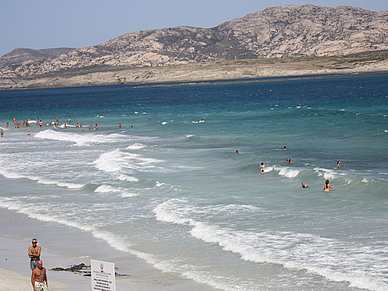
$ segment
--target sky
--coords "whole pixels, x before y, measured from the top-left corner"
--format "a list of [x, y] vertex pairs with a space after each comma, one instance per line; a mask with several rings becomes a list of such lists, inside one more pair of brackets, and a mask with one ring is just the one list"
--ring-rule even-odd
[[336, 7], [341, 5], [358, 7], [377, 12], [388, 9], [388, 0], [312, 0], [308, 2], [296, 0], [274, 0], [270, 1], [256, 0], [105, 0], [0, 0], [0, 57], [16, 48], [32, 48], [37, 49], [67, 47], [78, 48], [96, 45], [123, 34], [141, 30], [146, 30], [180, 26], [184, 25], [205, 28], [211, 28], [230, 20], [242, 17], [250, 13], [261, 11], [270, 6], [297, 5], [311, 4], [329, 7]]

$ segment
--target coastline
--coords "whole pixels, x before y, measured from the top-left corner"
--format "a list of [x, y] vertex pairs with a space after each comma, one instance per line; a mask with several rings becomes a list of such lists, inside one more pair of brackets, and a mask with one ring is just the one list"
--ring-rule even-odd
[[[30, 245], [30, 241], [26, 240], [20, 241], [0, 233], [0, 255], [1, 259], [0, 268], [0, 291], [9, 291], [32, 290], [31, 281], [31, 271], [29, 267], [29, 259], [27, 255], [27, 250]], [[60, 266], [66, 267], [86, 261], [79, 258], [71, 258], [62, 256], [42, 247], [42, 262], [47, 271], [49, 290], [53, 290], [64, 291], [68, 290], [87, 291], [91, 289], [90, 277], [85, 277], [79, 274], [68, 272], [51, 271], [50, 269]], [[116, 278], [116, 286], [118, 290], [138, 290], [140, 291], [153, 290], [151, 283], [144, 282], [136, 282], [135, 277], [128, 280]]]
[[[147, 267], [142, 263], [139, 264], [135, 259], [131, 264], [131, 271], [121, 270], [119, 266], [122, 264], [121, 258], [116, 257], [118, 261], [115, 265], [117, 272], [121, 275], [116, 275], [116, 286], [117, 290], [135, 290], [139, 291], [166, 290], [185, 290], [189, 291], [201, 289], [202, 290], [213, 290], [212, 288], [188, 279], [177, 277], [170, 273], [165, 273], [152, 268], [152, 266]], [[17, 239], [0, 233], [0, 280], [3, 284], [0, 285], [0, 291], [9, 291], [32, 290], [31, 281], [31, 273], [28, 255], [28, 248], [31, 244], [31, 239]], [[67, 257], [52, 251], [42, 246], [42, 254], [41, 259], [47, 271], [49, 290], [64, 291], [70, 290], [85, 291], [91, 291], [91, 286], [90, 277], [86, 277], [81, 274], [64, 271], [53, 271], [50, 269], [60, 267], [65, 268], [82, 263], [90, 266], [90, 258]]]
[[[191, 289], [178, 288], [178, 278], [189, 278], [222, 290], [239, 289], [292, 289], [294, 285], [307, 290], [317, 289], [342, 290], [363, 289], [376, 290], [375, 286], [385, 285], [381, 266], [372, 263], [384, 259], [382, 250], [387, 236], [383, 231], [385, 210], [383, 201], [386, 176], [384, 149], [385, 125], [384, 112], [387, 74], [370, 74], [355, 76], [315, 77], [310, 80], [229, 85], [139, 89], [127, 86], [117, 86], [1, 92], [6, 97], [2, 117], [3, 123], [11, 120], [13, 115], [23, 118], [38, 117], [50, 121], [58, 116], [90, 124], [99, 123], [100, 130], [84, 132], [74, 129], [50, 131], [47, 127], [32, 126], [33, 135], [28, 137], [22, 129], [9, 128], [1, 142], [2, 158], [0, 232], [23, 244], [16, 253], [22, 257], [20, 266], [30, 274], [26, 252], [33, 236], [44, 249], [42, 258], [46, 267], [67, 267], [81, 257], [86, 265], [91, 257], [116, 264], [119, 273], [129, 274], [128, 281], [140, 281], [151, 290], [207, 290], [189, 281]], [[58, 261], [48, 266], [45, 254], [50, 251], [71, 259], [68, 265]], [[326, 195], [321, 188], [324, 179], [330, 179], [335, 190]], [[264, 175], [257, 173], [261, 161], [270, 164], [271, 169]], [[371, 134], [367, 140], [356, 141], [365, 131]], [[197, 126], [191, 122], [204, 117], [205, 123]], [[301, 190], [300, 182], [306, 182], [311, 190]], [[335, 167], [337, 159], [346, 167], [339, 169]], [[14, 99], [23, 106], [12, 108]], [[293, 164], [284, 163], [285, 157], [293, 159]], [[374, 250], [370, 253], [360, 253], [360, 249]], [[279, 151], [286, 144], [287, 152]]]
[[[0, 254], [1, 258], [0, 269], [0, 281], [4, 283], [0, 286], [0, 290], [32, 290], [31, 281], [31, 271], [29, 267], [29, 259], [27, 255], [29, 245], [29, 241], [19, 241], [0, 234]], [[63, 257], [53, 253], [42, 247], [43, 254], [42, 257], [43, 266], [46, 267], [49, 287], [54, 290], [71, 290], [71, 289], [83, 291], [90, 290], [90, 279], [76, 274], [50, 271], [49, 269], [56, 265], [67, 264], [72, 264], [73, 259]]]
[[54, 72], [33, 77], [12, 79], [6, 78], [0, 78], [0, 90], [19, 89], [52, 88], [90, 86], [115, 85], [121, 84], [134, 85], [181, 83], [191, 85], [196, 83], [226, 80], [237, 80], [248, 81], [260, 78], [295, 77], [325, 75], [344, 75], [366, 73], [381, 73], [388, 72], [388, 59], [372, 61], [368, 60], [348, 59], [344, 57], [325, 57], [309, 58], [300, 58], [256, 59], [196, 63], [158, 67], [128, 68], [110, 68], [105, 71], [91, 72], [86, 71], [82, 72]]
[[[118, 250], [105, 241], [95, 237], [89, 232], [67, 227], [59, 223], [54, 225], [49, 222], [37, 220], [23, 214], [0, 208], [0, 219], [2, 223], [0, 230], [0, 270], [7, 270], [6, 274], [0, 274], [0, 282], [4, 278], [11, 278], [17, 286], [30, 286], [28, 290], [33, 290], [30, 281], [31, 271], [29, 266], [28, 249], [31, 245], [31, 239], [36, 236], [38, 243], [42, 248], [41, 260], [48, 271], [47, 275], [50, 289], [54, 286], [53, 283], [57, 282], [59, 287], [52, 290], [68, 290], [91, 291], [90, 278], [75, 273], [50, 271], [50, 269], [60, 267], [65, 268], [83, 263], [90, 266], [90, 259], [94, 259], [109, 262], [114, 262], [118, 274], [124, 274], [130, 276], [116, 276], [116, 287], [120, 290], [135, 290], [139, 291], [164, 290], [214, 290], [213, 288], [188, 278], [184, 278], [174, 273], [164, 272], [137, 255], [124, 252]], [[28, 188], [34, 186], [35, 191], [30, 188], [30, 196], [42, 191], [39, 184], [28, 181], [19, 182], [20, 191], [24, 191], [23, 185]], [[0, 185], [5, 192], [9, 187], [13, 187], [15, 183], [0, 175]], [[60, 289], [62, 284], [66, 284], [65, 289]], [[13, 290], [26, 290], [18, 287]], [[4, 290], [0, 286], [0, 291]]]

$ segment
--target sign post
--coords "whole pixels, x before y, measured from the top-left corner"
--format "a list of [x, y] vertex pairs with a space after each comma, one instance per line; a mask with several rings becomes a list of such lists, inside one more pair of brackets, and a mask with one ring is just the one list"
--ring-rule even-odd
[[116, 291], [115, 280], [115, 270], [114, 263], [106, 262], [95, 260], [91, 260], [91, 281], [92, 291]]

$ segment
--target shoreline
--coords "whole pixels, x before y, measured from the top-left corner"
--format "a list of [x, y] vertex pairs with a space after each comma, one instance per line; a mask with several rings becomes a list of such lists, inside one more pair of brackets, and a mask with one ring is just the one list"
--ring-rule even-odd
[[211, 62], [205, 63], [197, 63], [159, 67], [127, 68], [112, 68], [106, 71], [77, 73], [69, 71], [59, 72], [54, 72], [34, 77], [20, 78], [0, 78], [0, 90], [32, 89], [92, 86], [117, 85], [123, 84], [128, 85], [144, 85], [163, 84], [167, 86], [176, 83], [184, 85], [201, 84], [210, 82], [231, 81], [251, 82], [258, 79], [290, 77], [288, 78], [299, 78], [322, 75], [347, 75], [367, 73], [388, 73], [388, 59], [378, 60], [357, 60], [338, 56], [336, 57], [298, 58], [270, 59], [255, 59]]
[[[0, 253], [1, 259], [0, 270], [0, 282], [7, 282], [3, 286], [7, 288], [0, 287], [0, 290], [32, 290], [31, 279], [31, 271], [29, 267], [28, 248], [30, 242], [17, 240], [1, 234], [0, 237]], [[83, 291], [90, 290], [90, 280], [82, 276], [75, 274], [50, 271], [54, 264], [68, 264], [74, 260], [53, 253], [42, 247], [42, 258], [43, 266], [47, 268], [47, 273], [49, 289], [56, 290], [71, 290], [71, 289]]]
[[[83, 263], [90, 266], [90, 259], [95, 259], [115, 263], [116, 272], [121, 275], [116, 275], [116, 286], [117, 290], [128, 290], [147, 291], [158, 290], [162, 291], [175, 290], [184, 290], [188, 291], [199, 290], [215, 290], [211, 287], [187, 278], [183, 278], [175, 274], [159, 270], [145, 261], [130, 254], [123, 254], [113, 249], [109, 258], [106, 258], [106, 254], [99, 257], [77, 250], [78, 255], [71, 255], [66, 252], [59, 252], [55, 246], [56, 251], [52, 250], [53, 245], [57, 245], [61, 243], [58, 239], [54, 239], [49, 242], [46, 236], [42, 237], [38, 235], [38, 243], [42, 248], [42, 253], [41, 258], [43, 265], [47, 270], [47, 274], [49, 286], [49, 290], [68, 291], [66, 290], [91, 291], [91, 277], [86, 277], [79, 273], [75, 273], [64, 271], [52, 271], [51, 269], [59, 267], [66, 268]], [[17, 234], [7, 235], [0, 233], [0, 282], [7, 282], [5, 290], [0, 284], [0, 291], [9, 291], [32, 290], [31, 279], [30, 261], [28, 257], [28, 249], [31, 245], [31, 239]], [[105, 242], [101, 241], [96, 243], [91, 241], [89, 246], [94, 248], [98, 245], [106, 248]], [[51, 247], [47, 248], [39, 243], [40, 242], [50, 243]], [[65, 235], [62, 232], [60, 236]]]
[[[15, 272], [25, 277], [23, 282], [28, 282], [32, 289], [30, 281], [31, 271], [29, 266], [28, 249], [31, 245], [31, 239], [35, 236], [38, 240], [38, 245], [42, 247], [41, 259], [48, 272], [49, 287], [52, 280], [77, 286], [73, 288], [62, 289], [67, 290], [91, 291], [90, 278], [68, 272], [58, 272], [48, 270], [59, 267], [65, 268], [82, 263], [90, 267], [90, 259], [94, 259], [114, 263], [118, 274], [125, 274], [130, 276], [116, 276], [116, 286], [122, 290], [135, 290], [139, 291], [164, 290], [214, 290], [213, 288], [191, 279], [182, 277], [177, 274], [160, 270], [145, 258], [129, 252], [120, 251], [103, 238], [95, 237], [92, 233], [76, 228], [69, 227], [60, 223], [53, 223], [48, 221], [32, 218], [28, 215], [5, 208], [0, 208], [0, 219], [3, 223], [0, 229], [0, 247], [1, 259], [0, 268]], [[42, 191], [47, 187], [25, 179], [10, 180], [0, 175], [0, 186], [5, 192], [10, 191], [17, 183], [19, 192], [25, 191], [33, 195]], [[56, 194], [64, 196], [67, 190], [62, 191], [55, 189]], [[4, 276], [0, 274], [0, 281]]]
[[[31, 279], [31, 271], [29, 266], [28, 249], [31, 243], [28, 239], [21, 240], [17, 240], [6, 235], [0, 234], [0, 255], [1, 259], [0, 268], [0, 280], [3, 284], [0, 287], [0, 291], [9, 291], [32, 290]], [[86, 259], [66, 257], [52, 252], [42, 246], [42, 254], [41, 259], [46, 270], [48, 279], [49, 290], [68, 291], [66, 290], [91, 291], [91, 277], [86, 277], [80, 274], [70, 272], [52, 271], [51, 269], [57, 267], [68, 267], [85, 261]], [[134, 290], [145, 291], [154, 290], [151, 282], [139, 280], [134, 277], [122, 277], [116, 276], [116, 286], [117, 290]], [[90, 264], [90, 261], [85, 263]]]

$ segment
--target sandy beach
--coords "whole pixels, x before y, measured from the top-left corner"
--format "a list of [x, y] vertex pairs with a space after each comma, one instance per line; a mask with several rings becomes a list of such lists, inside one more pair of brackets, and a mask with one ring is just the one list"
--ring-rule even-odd
[[[0, 269], [0, 291], [17, 291], [32, 290], [31, 279], [31, 271], [29, 266], [28, 249], [31, 245], [31, 241], [26, 239], [22, 240], [16, 240], [0, 233], [0, 254], [1, 258]], [[85, 277], [79, 274], [68, 272], [63, 272], [51, 271], [50, 269], [58, 267], [67, 268], [73, 265], [84, 263], [90, 266], [90, 259], [75, 258], [65, 257], [54, 253], [42, 246], [42, 252], [41, 259], [45, 268], [46, 266], [49, 286], [49, 291], [63, 291], [67, 290], [90, 291], [91, 287], [90, 277]], [[169, 275], [154, 271], [144, 270], [140, 265], [137, 271], [135, 269], [133, 274], [126, 274], [130, 276], [116, 277], [116, 290], [135, 290], [139, 291], [162, 290], [171, 290]], [[194, 290], [181, 283], [182, 290]], [[187, 280], [178, 280], [185, 282]], [[120, 269], [116, 272], [120, 273]]]
[[[0, 281], [1, 283], [0, 290], [16, 291], [25, 290], [33, 290], [30, 279], [31, 271], [29, 267], [28, 248], [30, 245], [30, 241], [20, 241], [14, 240], [4, 235], [0, 235], [0, 252], [1, 256], [0, 271]], [[63, 272], [57, 272], [51, 271], [48, 269], [58, 266], [68, 266], [77, 263], [77, 259], [63, 257], [53, 253], [42, 247], [42, 254], [41, 258], [43, 262], [43, 266], [46, 267], [49, 286], [49, 290], [90, 290], [90, 278], [75, 274]]]

